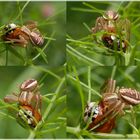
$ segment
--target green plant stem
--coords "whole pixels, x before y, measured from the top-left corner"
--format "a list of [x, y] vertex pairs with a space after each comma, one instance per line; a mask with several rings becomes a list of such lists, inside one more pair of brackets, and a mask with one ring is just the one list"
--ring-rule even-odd
[[93, 133], [92, 135], [97, 138], [110, 139], [125, 139], [123, 138], [132, 139], [137, 139], [140, 137], [138, 135], [134, 134], [125, 134], [127, 135], [119, 134], [113, 134], [99, 133], [95, 133], [97, 134]]
[[6, 44], [6, 59], [5, 66], [9, 65], [8, 64], [8, 46]]
[[88, 85], [89, 89], [88, 98], [88, 103], [91, 102], [91, 68], [92, 67], [88, 66]]
[[81, 100], [82, 110], [83, 113], [84, 111], [84, 96], [80, 82], [80, 79], [79, 79], [77, 71], [75, 67], [73, 67], [73, 71], [74, 71], [77, 82], [77, 84], [76, 82], [77, 88], [79, 92], [78, 92], [80, 96]]
[[[125, 134], [127, 135], [119, 134], [115, 134], [101, 133], [96, 133], [92, 132], [91, 134], [90, 132], [90, 138], [92, 134], [92, 138], [98, 138], [103, 139], [101, 138], [106, 139], [122, 139], [126, 138], [131, 139], [136, 139], [140, 137], [136, 134]], [[70, 127], [68, 126], [66, 130], [68, 134], [69, 133], [70, 133], [76, 136], [78, 135], [76, 134], [82, 135], [80, 136], [85, 136], [89, 135], [88, 131], [86, 130], [82, 130], [78, 127]]]
[[113, 66], [113, 69], [111, 75], [111, 79], [114, 79], [117, 67], [118, 66]]
[[1, 112], [0, 113], [0, 117], [1, 115], [4, 116], [6, 118], [7, 117], [11, 119], [15, 120], [15, 118], [5, 113]]
[[[17, 0], [17, 5], [19, 8], [19, 14], [21, 11], [20, 2], [18, 1]], [[19, 18], [20, 16], [20, 21], [21, 25], [23, 25], [22, 14], [20, 14]]]
[[[99, 94], [101, 93], [99, 93], [95, 90], [91, 88], [91, 92], [92, 92], [97, 95], [99, 96], [97, 97], [101, 97], [99, 98], [103, 97]], [[87, 86], [85, 83], [84, 83], [80, 81], [80, 84], [84, 87], [89, 90], [88, 84]], [[78, 80], [76, 79], [70, 75], [67, 75], [70, 79], [76, 82]]]
[[27, 6], [29, 4], [30, 0], [28, 0], [24, 5], [22, 8], [21, 10], [20, 8], [20, 11], [16, 18], [13, 20], [16, 21], [20, 16], [21, 18], [21, 16], [23, 12]]
[[103, 64], [100, 64], [102, 63], [95, 61], [97, 60], [94, 60], [82, 54], [73, 48], [71, 46], [67, 45], [67, 52], [70, 53], [72, 52], [74, 56], [79, 58], [80, 60], [80, 57], [83, 61], [87, 61], [87, 63], [91, 63], [92, 65], [95, 64], [100, 65], [98, 66], [103, 66]]
[[[55, 93], [51, 100], [51, 102], [46, 109], [43, 115], [42, 120], [46, 120], [48, 116], [48, 115], [50, 112], [53, 106], [54, 102], [57, 98], [58, 94], [60, 93], [60, 89], [61, 89], [65, 81], [65, 78], [62, 78], [62, 79], [55, 92], [56, 94]], [[38, 124], [34, 130], [32, 131], [31, 129], [30, 134], [28, 138], [29, 139], [31, 139], [36, 137], [37, 130], [43, 126], [43, 122], [45, 121], [42, 121], [39, 123]]]
[[36, 70], [40, 70], [49, 74], [59, 80], [62, 78], [51, 71], [47, 69], [44, 67], [44, 68], [40, 66], [37, 66], [33, 65], [32, 67], [36, 69]]
[[65, 77], [64, 79], [63, 77], [60, 83], [55, 92], [56, 93], [53, 97], [50, 104], [49, 105], [44, 113], [43, 118], [43, 120], [45, 120], [50, 112], [50, 111], [53, 106], [54, 102], [56, 99], [60, 91], [60, 90], [62, 87], [65, 81]]
[[[34, 61], [45, 51], [49, 44], [50, 44], [51, 40], [48, 40], [48, 41], [38, 54], [33, 58], [32, 57], [32, 61]], [[51, 39], [55, 34], [55, 33], [54, 31], [51, 35]]]
[[69, 133], [74, 134], [75, 135], [81, 131], [79, 127], [71, 127], [67, 126], [66, 130], [68, 134]]

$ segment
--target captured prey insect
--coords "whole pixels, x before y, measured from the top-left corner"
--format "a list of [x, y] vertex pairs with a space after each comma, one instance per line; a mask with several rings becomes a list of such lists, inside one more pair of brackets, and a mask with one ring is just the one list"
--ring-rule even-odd
[[119, 115], [123, 115], [124, 113], [123, 109], [130, 107], [131, 105], [133, 106], [139, 104], [140, 104], [140, 92], [137, 91], [137, 90], [129, 88], [125, 88], [123, 87], [121, 88], [117, 87], [116, 89], [116, 81], [111, 79], [110, 79], [105, 82], [101, 91], [103, 96], [102, 97], [102, 98], [96, 106], [94, 102], [92, 102], [88, 103], [85, 109], [84, 116], [84, 120], [86, 123], [89, 122], [88, 129], [92, 131], [108, 133], [112, 131], [112, 130], [115, 126], [116, 116]]
[[24, 81], [20, 86], [20, 92], [17, 96], [16, 94], [8, 95], [4, 98], [4, 101], [8, 103], [12, 103], [17, 102], [18, 104], [18, 108], [19, 108], [16, 118], [17, 116], [17, 121], [20, 125], [24, 127], [29, 126], [30, 128], [34, 128], [42, 118], [41, 113], [41, 104], [42, 102], [40, 93], [38, 89], [39, 88], [38, 83], [35, 79], [31, 79]]
[[[114, 11], [110, 10], [106, 12], [105, 13], [103, 16], [97, 18], [96, 21], [95, 25], [92, 29], [93, 35], [97, 42], [97, 43], [101, 44], [98, 42], [103, 42], [104, 46], [110, 49], [120, 51], [126, 52], [126, 50], [128, 47], [129, 46], [128, 43], [130, 40], [130, 21], [127, 19], [122, 19], [120, 18], [118, 13]], [[99, 35], [95, 34], [99, 32], [103, 32], [101, 36], [102, 37], [96, 37]]]
[[11, 23], [7, 25], [5, 25], [4, 30], [3, 28], [1, 39], [8, 42], [9, 43], [13, 45], [18, 45], [22, 47], [27, 47], [30, 41], [33, 45], [38, 46], [42, 46], [44, 42], [44, 39], [37, 27], [37, 23], [33, 21], [31, 21], [27, 24], [22, 26], [17, 25], [13, 23]]

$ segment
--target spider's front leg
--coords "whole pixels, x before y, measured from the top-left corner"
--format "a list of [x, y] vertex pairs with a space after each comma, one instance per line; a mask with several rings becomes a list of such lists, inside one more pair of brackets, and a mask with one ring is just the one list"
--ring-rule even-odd
[[36, 28], [37, 28], [38, 24], [36, 21], [29, 20], [31, 21], [27, 21], [25, 24], [25, 25], [28, 29], [32, 30]]
[[128, 42], [130, 41], [130, 36], [131, 22], [127, 19], [120, 19], [117, 24], [117, 29], [119, 32], [119, 33], [123, 38], [124, 39]]
[[118, 98], [117, 94], [113, 93], [104, 93], [102, 101], [103, 101], [105, 108], [108, 108], [113, 105], [117, 102], [118, 102], [119, 98]]
[[105, 81], [101, 88], [101, 92], [104, 96], [105, 93], [114, 93], [116, 86], [116, 80], [110, 79], [109, 79]]
[[18, 96], [15, 94], [11, 94], [13, 95], [8, 95], [4, 97], [4, 102], [9, 103], [14, 103], [18, 102]]
[[34, 116], [38, 123], [40, 121], [42, 117], [41, 114], [41, 105], [42, 101], [40, 93], [35, 93], [37, 94], [34, 94], [33, 98], [32, 96], [31, 104], [33, 111]]
[[112, 79], [107, 79], [109, 80], [106, 80], [101, 88], [101, 92], [103, 96], [102, 99], [103, 105], [104, 103], [104, 108], [107, 108], [116, 102], [117, 102], [118, 98], [117, 94], [115, 92], [116, 85], [116, 81]]
[[26, 38], [21, 35], [19, 35], [19, 39], [15, 39], [7, 38], [10, 42], [11, 40], [11, 43], [13, 43], [23, 46], [21, 47], [26, 47], [28, 43], [29, 42], [25, 39]]
[[29, 105], [30, 106], [32, 102], [32, 99], [34, 95], [34, 93], [29, 91], [21, 91], [21, 93], [19, 95], [19, 100], [18, 100], [20, 105]]
[[40, 93], [38, 93], [34, 94], [34, 96], [32, 98], [32, 102], [31, 100], [32, 107], [35, 109], [33, 110], [38, 110], [36, 111], [40, 112], [41, 108], [42, 99]]
[[102, 17], [98, 17], [96, 20], [95, 27], [92, 28], [92, 32], [95, 33], [96, 33], [105, 29], [106, 29], [107, 25], [107, 21], [104, 21], [106, 20]]

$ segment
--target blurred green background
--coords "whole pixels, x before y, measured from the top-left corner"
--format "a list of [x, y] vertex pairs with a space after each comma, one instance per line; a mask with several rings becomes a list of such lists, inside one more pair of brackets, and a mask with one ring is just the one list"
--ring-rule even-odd
[[139, 19], [140, 12], [139, 10], [140, 6], [139, 2], [129, 1], [128, 2], [124, 1], [103, 1], [85, 2], [87, 1], [81, 2], [69, 2], [71, 1], [67, 2], [67, 38], [68, 42], [66, 43], [70, 46], [67, 46], [67, 61], [68, 61], [70, 65], [78, 65], [83, 66], [86, 64], [90, 65], [94, 64], [99, 66], [100, 65], [110, 66], [115, 64], [117, 60], [116, 59], [114, 55], [116, 54], [113, 54], [109, 53], [105, 47], [96, 43], [91, 32], [92, 26], [94, 28], [97, 17], [100, 17], [105, 11], [110, 10], [117, 11], [119, 14], [121, 19], [125, 19], [126, 17], [129, 21], [130, 19], [131, 24], [130, 31], [131, 29], [130, 38], [130, 45], [128, 51], [131, 47], [131, 50], [127, 53], [120, 55], [121, 58], [122, 56], [122, 62], [127, 60], [131, 60], [125, 65], [132, 65], [139, 64], [140, 52], [139, 42], [140, 38], [139, 32], [140, 32], [139, 24], [140, 22], [140, 17]]
[[[18, 1], [12, 2], [8, 1], [10, 2], [0, 2], [0, 17], [1, 19], [0, 26], [2, 26], [6, 24], [13, 23], [17, 24], [21, 26], [28, 21], [32, 20], [38, 22], [38, 27], [40, 31], [45, 38], [45, 41], [42, 47], [36, 49], [33, 45], [29, 45], [28, 44], [27, 49], [16, 46], [12, 47], [11, 45], [7, 45], [2, 42], [0, 44], [0, 65], [27, 65], [36, 64], [38, 65], [45, 64], [49, 66], [59, 66], [64, 64], [65, 62], [65, 31], [65, 25], [66, 3], [64, 2], [38, 2], [30, 1], [32, 2], [27, 1], [23, 2]], [[35, 57], [39, 55], [37, 58]]]
[[[98, 103], [101, 99], [99, 95], [97, 94], [101, 95], [100, 90], [101, 87], [105, 81], [106, 80], [110, 78], [114, 75], [113, 78], [116, 82], [116, 87], [125, 87], [135, 89], [140, 92], [140, 84], [139, 71], [140, 67], [139, 66], [119, 67], [95, 67], [97, 66], [91, 67], [76, 67], [72, 66], [74, 67], [68, 67], [69, 75], [68, 73], [67, 80], [68, 85], [67, 104], [67, 109], [68, 107], [67, 116], [67, 126], [70, 127], [74, 128], [75, 132], [76, 130], [78, 131], [74, 133], [68, 133], [68, 137], [73, 138], [77, 138], [81, 136], [84, 138], [90, 138], [87, 133], [82, 132], [82, 129], [84, 132], [84, 127], [81, 125], [83, 121], [82, 115], [83, 113], [82, 107], [86, 108], [85, 107], [87, 103], [88, 99], [89, 92], [91, 92], [91, 102], [96, 102]], [[96, 133], [98, 136], [98, 138], [106, 138], [106, 136], [110, 135], [110, 139], [114, 137], [110, 134], [116, 134], [116, 138], [117, 138], [117, 134], [123, 134], [125, 139], [125, 134], [139, 134], [140, 126], [140, 121], [139, 117], [140, 111], [140, 105], [136, 105], [132, 110], [128, 109], [125, 109], [125, 115], [120, 116], [119, 114], [117, 117], [116, 122], [116, 126], [113, 130], [112, 132], [107, 135], [98, 135], [98, 133], [88, 132], [92, 134], [93, 134], [92, 138], [96, 138]], [[81, 131], [77, 128], [80, 128], [77, 126], [80, 126]], [[89, 81], [91, 84], [91, 89], [90, 86]], [[120, 136], [119, 138], [124, 138]], [[133, 110], [134, 112], [131, 111]]]
[[[65, 118], [65, 83], [60, 81], [64, 78], [63, 74], [64, 70], [64, 67], [57, 68], [57, 70], [53, 69], [48, 69], [45, 67], [36, 67], [38, 66], [30, 67], [20, 67], [16, 66], [18, 67], [1, 67], [0, 70], [0, 75], [2, 82], [0, 82], [0, 127], [1, 125], [0, 134], [0, 138], [28, 138], [30, 135], [31, 131], [27, 129], [22, 128], [16, 121], [15, 118], [15, 113], [12, 119], [12, 112], [8, 112], [7, 105], [3, 104], [3, 99], [6, 95], [14, 93], [20, 94], [19, 88], [20, 84], [25, 80], [32, 78], [36, 79], [37, 80], [40, 87], [40, 92], [42, 96], [42, 115], [43, 117], [47, 109], [48, 110], [44, 121], [43, 124], [42, 128], [37, 131], [36, 138], [65, 138], [66, 136], [65, 127], [66, 123]], [[56, 98], [52, 100], [53, 99], [56, 95]], [[61, 85], [60, 87], [60, 83], [62, 83]], [[50, 104], [52, 104], [51, 106], [50, 108]]]

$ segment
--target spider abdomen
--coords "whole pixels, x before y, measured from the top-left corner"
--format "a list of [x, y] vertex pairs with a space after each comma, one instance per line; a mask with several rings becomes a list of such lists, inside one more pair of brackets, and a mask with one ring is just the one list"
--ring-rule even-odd
[[129, 88], [121, 88], [119, 91], [119, 93], [121, 97], [121, 99], [125, 101], [127, 103], [132, 105], [136, 105], [140, 103], [140, 92], [139, 92], [136, 90]]

